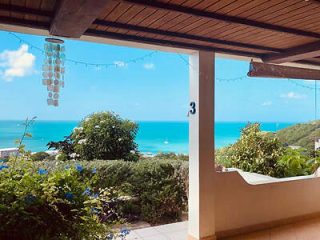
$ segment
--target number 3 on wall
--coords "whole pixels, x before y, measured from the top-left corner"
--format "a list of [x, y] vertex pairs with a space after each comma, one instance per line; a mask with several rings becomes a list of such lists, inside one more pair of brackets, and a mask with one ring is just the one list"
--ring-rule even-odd
[[190, 109], [189, 113], [193, 115], [196, 113], [196, 103], [194, 102], [190, 102]]

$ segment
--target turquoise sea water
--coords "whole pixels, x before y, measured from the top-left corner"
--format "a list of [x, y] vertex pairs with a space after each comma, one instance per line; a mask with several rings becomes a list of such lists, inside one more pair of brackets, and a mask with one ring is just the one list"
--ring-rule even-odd
[[[182, 153], [188, 153], [188, 122], [138, 122], [139, 126], [139, 131], [136, 140], [140, 151], [144, 153], [171, 152]], [[46, 145], [49, 141], [55, 141], [62, 140], [64, 136], [68, 136], [73, 129], [79, 123], [76, 121], [41, 121], [37, 120], [31, 128], [29, 132], [34, 136], [30, 139], [26, 139], [25, 143], [28, 150], [35, 151], [42, 151], [47, 150]], [[244, 127], [247, 123], [237, 122], [215, 122], [215, 145], [217, 148], [225, 146], [234, 142], [240, 137], [240, 129]], [[15, 147], [14, 141], [20, 137], [23, 131], [22, 121], [0, 121], [0, 148]], [[275, 131], [291, 125], [294, 123], [262, 123], [262, 130], [269, 131]]]

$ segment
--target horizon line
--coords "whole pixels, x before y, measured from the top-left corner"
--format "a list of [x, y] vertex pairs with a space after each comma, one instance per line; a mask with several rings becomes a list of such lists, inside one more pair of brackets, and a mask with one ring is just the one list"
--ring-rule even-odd
[[[254, 122], [263, 123], [298, 123], [316, 121], [314, 120], [309, 120], [297, 121], [287, 120], [216, 120], [215, 123], [221, 123], [219, 122], [226, 123], [256, 123]], [[122, 118], [125, 120], [129, 120], [135, 122], [184, 122], [186, 123], [190, 121], [186, 120], [139, 120], [133, 120], [126, 118]], [[40, 121], [63, 122], [61, 121], [68, 122], [79, 122], [83, 120], [84, 119], [37, 119], [34, 121]], [[26, 120], [27, 119], [0, 119], [0, 121], [20, 121], [22, 122]]]

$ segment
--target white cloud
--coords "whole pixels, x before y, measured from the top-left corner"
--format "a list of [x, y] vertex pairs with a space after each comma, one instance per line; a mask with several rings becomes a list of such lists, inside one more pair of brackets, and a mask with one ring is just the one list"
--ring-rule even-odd
[[122, 67], [120, 68], [127, 67], [128, 64], [122, 61], [114, 61], [115, 66], [118, 67]]
[[4, 80], [8, 81], [12, 81], [14, 78], [19, 77], [23, 77], [29, 74], [33, 73], [33, 69], [36, 57], [32, 54], [33, 53], [28, 52], [29, 48], [29, 46], [25, 44], [22, 44], [19, 49], [15, 50], [5, 50], [1, 53], [0, 54], [0, 67], [4, 69], [0, 72]]
[[143, 66], [145, 69], [150, 70], [154, 69], [155, 67], [156, 66], [152, 63], [145, 63]]
[[264, 102], [260, 105], [267, 107], [272, 105], [272, 101], [269, 100]]
[[281, 94], [280, 96], [281, 98], [292, 99], [303, 99], [307, 97], [304, 95], [293, 92], [289, 92], [285, 94]]

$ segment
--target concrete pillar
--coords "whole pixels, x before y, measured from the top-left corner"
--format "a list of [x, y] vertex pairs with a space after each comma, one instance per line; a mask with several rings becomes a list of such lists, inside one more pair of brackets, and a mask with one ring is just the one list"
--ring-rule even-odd
[[190, 56], [190, 101], [189, 124], [189, 214], [189, 219], [188, 240], [211, 240], [215, 239], [215, 226], [214, 203], [214, 189], [213, 185], [215, 169], [214, 166], [214, 137], [213, 133], [214, 129], [214, 52], [199, 51]]

